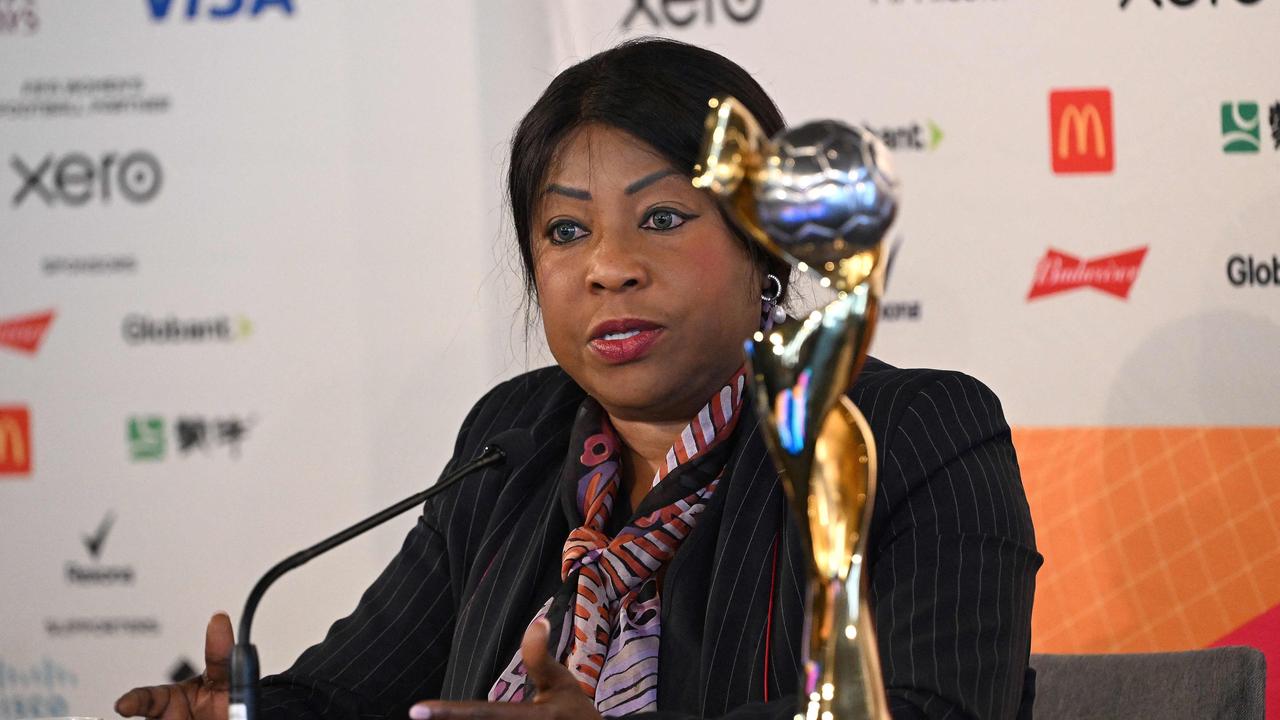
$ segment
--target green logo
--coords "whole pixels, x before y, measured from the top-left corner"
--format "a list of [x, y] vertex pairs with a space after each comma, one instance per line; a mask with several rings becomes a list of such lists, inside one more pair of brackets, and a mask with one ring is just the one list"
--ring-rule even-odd
[[922, 122], [912, 122], [902, 125], [893, 125], [874, 127], [866, 123], [862, 125], [871, 131], [891, 150], [898, 152], [931, 152], [937, 149], [944, 139], [945, 135], [941, 127], [931, 119], [927, 119]]
[[941, 128], [930, 119], [927, 122], [929, 133], [929, 150], [935, 150], [944, 138], [944, 134]]
[[[161, 416], [130, 416], [127, 421], [127, 441], [131, 459], [135, 462], [157, 462], [166, 460], [169, 456], [181, 458], [189, 457], [198, 451], [207, 457], [214, 451], [225, 451], [233, 459], [239, 459], [243, 445], [250, 431], [257, 421], [256, 415], [193, 416], [183, 415], [170, 422]], [[172, 431], [172, 446], [166, 439]]]
[[135, 461], [155, 461], [164, 459], [166, 448], [165, 424], [162, 418], [150, 416], [148, 417], [131, 417], [128, 421], [128, 440], [131, 459]]
[[1223, 152], [1230, 154], [1259, 153], [1261, 145], [1259, 105], [1255, 102], [1245, 102], [1223, 102], [1221, 106], [1221, 127], [1223, 139]]

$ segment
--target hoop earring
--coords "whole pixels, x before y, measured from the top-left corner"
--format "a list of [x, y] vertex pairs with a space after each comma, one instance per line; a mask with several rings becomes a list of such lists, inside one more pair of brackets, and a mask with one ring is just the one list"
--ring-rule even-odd
[[765, 276], [766, 286], [761, 295], [762, 304], [761, 315], [761, 328], [763, 332], [769, 332], [775, 324], [783, 322], [787, 319], [786, 311], [778, 303], [783, 291], [783, 287], [779, 278], [770, 272]]

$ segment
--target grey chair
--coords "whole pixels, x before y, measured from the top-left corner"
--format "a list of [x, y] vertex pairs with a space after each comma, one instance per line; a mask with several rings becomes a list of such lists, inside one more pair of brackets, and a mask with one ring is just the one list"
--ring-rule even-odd
[[1263, 720], [1265, 716], [1264, 698], [1266, 663], [1264, 655], [1253, 647], [1224, 647], [1211, 649], [1149, 654], [1032, 654], [1030, 663], [1036, 672], [1034, 716], [1037, 720], [1125, 719], [1196, 720]]

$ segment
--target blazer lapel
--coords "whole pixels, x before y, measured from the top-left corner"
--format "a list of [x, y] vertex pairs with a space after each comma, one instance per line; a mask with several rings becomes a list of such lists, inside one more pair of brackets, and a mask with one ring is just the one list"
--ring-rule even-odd
[[561, 413], [532, 425], [532, 452], [526, 457], [510, 457], [506, 468], [495, 472], [492, 480], [478, 485], [479, 491], [469, 501], [490, 506], [488, 527], [474, 554], [463, 548], [455, 549], [468, 564], [448, 673], [445, 684], [447, 699], [485, 699], [494, 680], [515, 654], [528, 622], [560, 585], [559, 571], [562, 548], [571, 526], [560, 509], [558, 486], [572, 422]]
[[735, 444], [715, 497], [670, 565], [664, 584], [659, 696], [659, 709], [713, 716], [721, 715], [737, 704], [774, 699], [798, 686], [804, 595], [803, 554], [798, 533], [777, 472], [767, 452], [754, 411], [746, 413], [736, 433]]

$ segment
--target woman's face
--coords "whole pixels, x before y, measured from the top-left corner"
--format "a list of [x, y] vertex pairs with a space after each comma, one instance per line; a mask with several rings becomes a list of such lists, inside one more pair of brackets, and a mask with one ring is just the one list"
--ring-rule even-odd
[[758, 328], [762, 279], [745, 249], [725, 224], [711, 196], [692, 187], [686, 169], [676, 168], [648, 145], [619, 129], [589, 124], [568, 137], [551, 169], [533, 217], [532, 240], [535, 279], [546, 338], [557, 363], [614, 417], [632, 420], [688, 420], [743, 363], [743, 341]]

